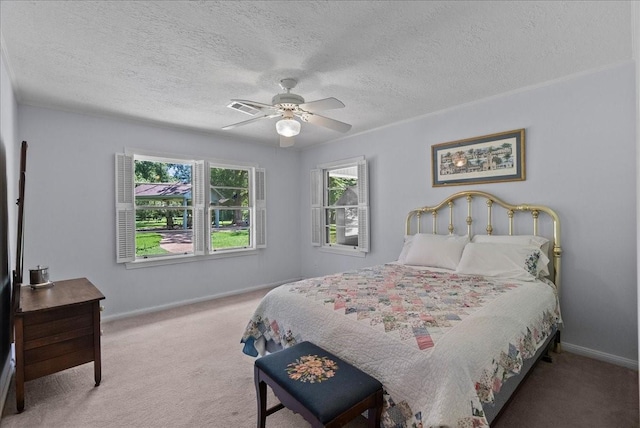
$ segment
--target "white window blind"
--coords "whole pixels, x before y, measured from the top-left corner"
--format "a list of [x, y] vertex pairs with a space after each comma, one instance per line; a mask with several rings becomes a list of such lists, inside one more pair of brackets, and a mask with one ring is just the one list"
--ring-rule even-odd
[[322, 246], [322, 238], [324, 226], [322, 219], [323, 193], [324, 184], [323, 183], [323, 173], [322, 169], [311, 170], [311, 186], [310, 190], [311, 194], [311, 227], [312, 231], [311, 236], [311, 241], [313, 246]]
[[367, 164], [365, 160], [358, 161], [358, 249], [362, 252], [369, 252], [369, 233], [370, 229], [369, 224], [369, 211], [368, 198], [369, 194], [368, 185], [368, 173]]
[[115, 162], [116, 196], [115, 206], [116, 208], [116, 240], [117, 262], [120, 263], [135, 261], [135, 214], [133, 198], [134, 192], [134, 187], [133, 156], [122, 154], [116, 154]]
[[206, 221], [205, 196], [204, 170], [205, 171], [204, 161], [195, 161], [192, 176], [192, 201], [194, 209], [193, 212], [193, 227], [194, 251], [196, 255], [205, 255], [208, 246], [206, 237], [209, 233], [208, 222]]
[[255, 200], [255, 244], [257, 248], [266, 248], [267, 243], [266, 230], [266, 179], [265, 175], [266, 175], [265, 169], [260, 168], [256, 168], [255, 173], [255, 184], [254, 188]]

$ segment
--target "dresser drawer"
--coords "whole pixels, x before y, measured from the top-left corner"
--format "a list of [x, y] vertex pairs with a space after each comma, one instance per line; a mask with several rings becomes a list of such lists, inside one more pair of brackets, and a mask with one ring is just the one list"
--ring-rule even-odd
[[92, 304], [84, 304], [34, 313], [24, 319], [23, 327], [24, 347], [24, 375], [25, 381], [34, 379], [82, 364], [94, 361], [94, 309]]
[[23, 336], [25, 351], [31, 349], [44, 346], [55, 343], [93, 334], [93, 309], [92, 305], [79, 305], [65, 308], [51, 310], [40, 313], [30, 315], [24, 319]]
[[[94, 351], [93, 347], [72, 350], [72, 352], [63, 354], [58, 356], [34, 362], [30, 361], [25, 357], [24, 368], [24, 381], [36, 379], [40, 377], [58, 372], [76, 366], [94, 361]], [[60, 346], [57, 343], [55, 346]]]

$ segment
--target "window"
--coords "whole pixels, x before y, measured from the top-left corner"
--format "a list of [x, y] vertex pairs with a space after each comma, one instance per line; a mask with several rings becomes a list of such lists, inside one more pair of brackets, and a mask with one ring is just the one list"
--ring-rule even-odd
[[250, 224], [251, 212], [249, 185], [250, 170], [245, 168], [227, 168], [221, 165], [217, 165], [210, 168], [210, 201], [208, 217], [212, 228], [211, 233], [211, 244], [210, 248], [211, 252], [232, 248], [248, 248], [251, 244]]
[[311, 173], [312, 219], [312, 244], [328, 250], [363, 254], [369, 251], [368, 179], [366, 161], [362, 157], [318, 166]]
[[247, 165], [236, 165], [226, 162], [163, 157], [141, 154], [116, 154], [116, 222], [117, 262], [137, 262], [162, 261], [201, 256], [237, 253], [266, 247], [265, 170]]
[[176, 254], [194, 254], [192, 187], [192, 164], [170, 160], [165, 161], [139, 157], [134, 159], [135, 236], [136, 258], [146, 258]]

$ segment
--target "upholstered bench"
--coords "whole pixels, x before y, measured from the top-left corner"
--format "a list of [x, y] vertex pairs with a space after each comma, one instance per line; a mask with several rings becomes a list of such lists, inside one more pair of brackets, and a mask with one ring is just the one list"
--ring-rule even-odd
[[[383, 402], [383, 392], [381, 383], [367, 374], [325, 350], [309, 342], [302, 342], [293, 346], [257, 359], [254, 368], [254, 376], [257, 393], [258, 411], [258, 428], [264, 428], [267, 416], [285, 407], [302, 416], [314, 427], [341, 427], [367, 410], [368, 427], [379, 428]], [[281, 402], [267, 410], [267, 384]]]

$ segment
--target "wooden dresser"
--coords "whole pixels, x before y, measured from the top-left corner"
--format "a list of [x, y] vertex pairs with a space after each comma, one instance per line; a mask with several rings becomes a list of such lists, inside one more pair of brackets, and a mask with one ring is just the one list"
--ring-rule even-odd
[[49, 288], [34, 289], [24, 286], [20, 297], [20, 307], [15, 314], [16, 385], [17, 411], [21, 412], [24, 408], [24, 382], [89, 362], [94, 361], [95, 386], [99, 386], [101, 379], [100, 310], [99, 301], [106, 298], [86, 277], [68, 280], [56, 281], [54, 286]]

